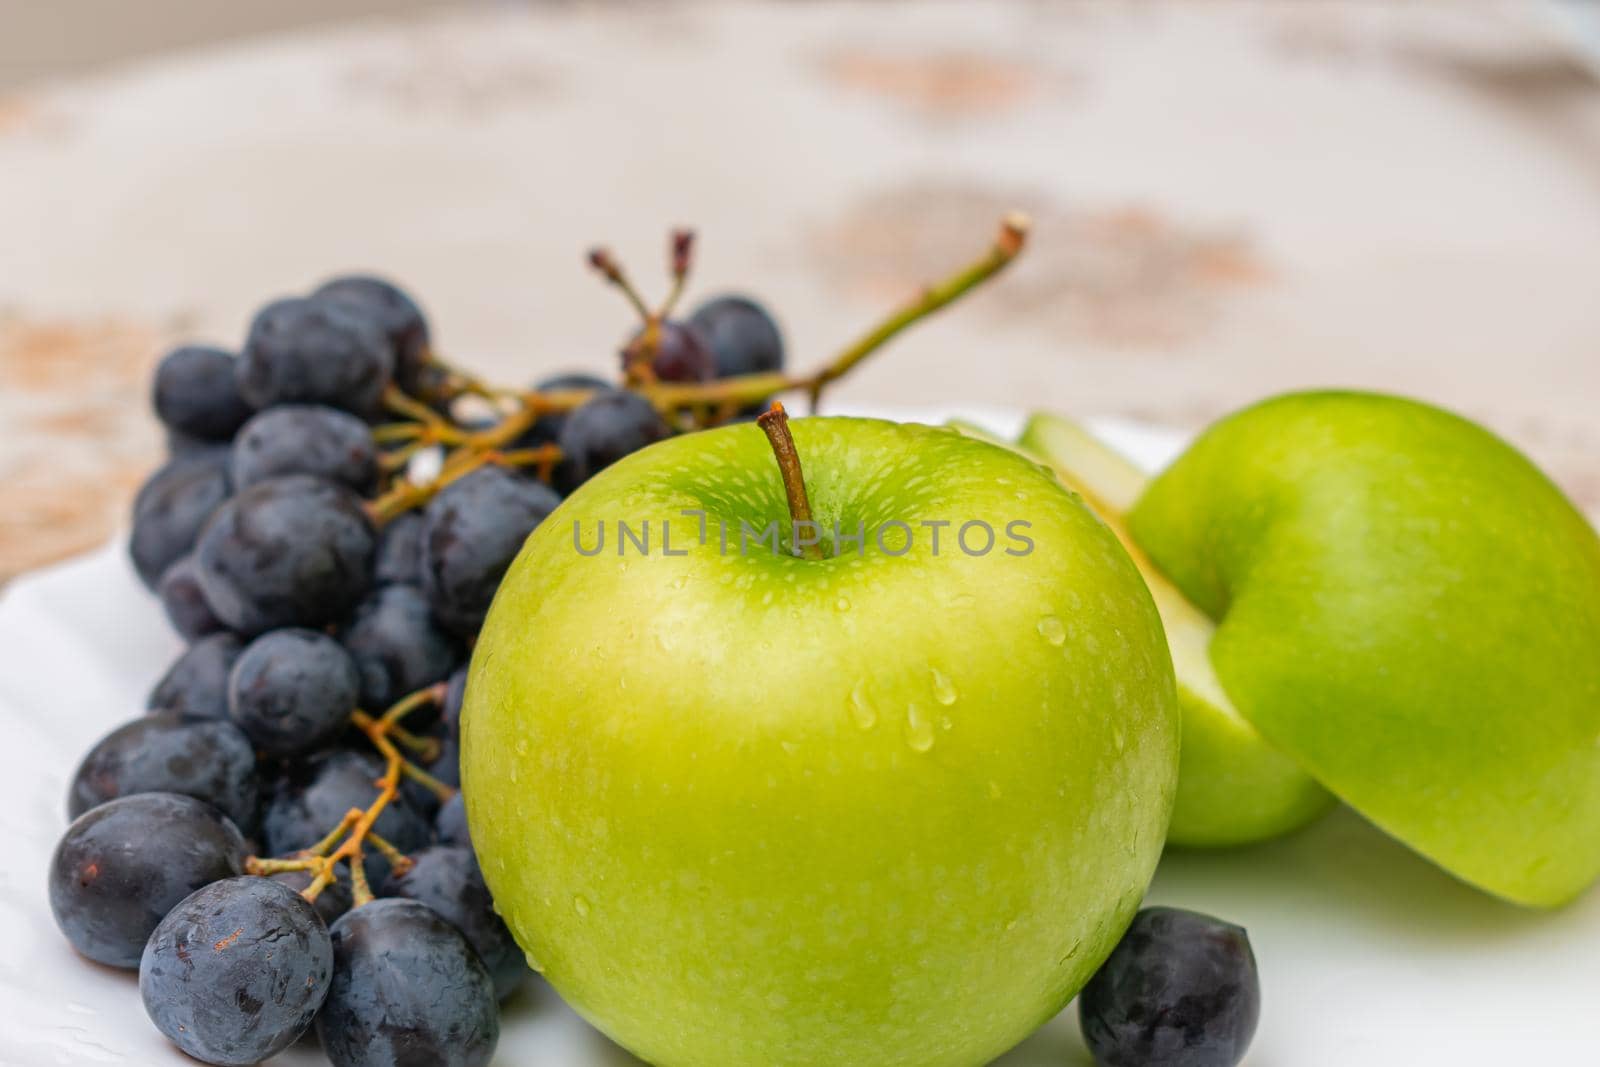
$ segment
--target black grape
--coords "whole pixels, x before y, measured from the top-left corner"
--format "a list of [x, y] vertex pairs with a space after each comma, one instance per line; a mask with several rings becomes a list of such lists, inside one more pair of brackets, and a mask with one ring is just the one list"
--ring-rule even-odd
[[368, 316], [340, 301], [306, 298], [285, 298], [267, 305], [255, 317], [237, 364], [240, 395], [256, 410], [287, 403], [325, 404], [369, 417], [381, 410], [381, 397], [391, 378], [395, 356], [389, 340]]
[[215, 614], [205, 600], [199, 581], [195, 561], [191, 554], [182, 557], [169, 566], [160, 578], [156, 591], [165, 612], [175, 631], [187, 641], [192, 642], [210, 634], [225, 630], [226, 626]]
[[484, 467], [470, 473], [442, 489], [425, 509], [423, 586], [436, 617], [446, 626], [462, 636], [473, 635], [480, 628], [496, 589], [527, 536], [561, 501], [548, 486], [498, 467]]
[[316, 626], [336, 621], [353, 609], [371, 585], [377, 535], [360, 499], [350, 489], [328, 480], [305, 475], [285, 475], [257, 483], [227, 502], [206, 526], [195, 550], [199, 577], [205, 598], [219, 618], [241, 633], [254, 634], [284, 626]]
[[[534, 387], [536, 392], [545, 393], [573, 392], [586, 391], [599, 392], [615, 388], [612, 383], [596, 376], [584, 373], [563, 373], [539, 381]], [[518, 442], [518, 447], [533, 447], [558, 441], [560, 430], [566, 419], [566, 412], [541, 415], [530, 430]]]
[[447, 725], [450, 737], [459, 740], [460, 732], [460, 715], [464, 700], [467, 681], [470, 669], [468, 665], [463, 665], [453, 672], [448, 681], [445, 695], [440, 705], [441, 720]]
[[472, 845], [466, 815], [463, 794], [459, 791], [441, 807], [435, 819], [435, 834], [440, 844], [471, 849]]
[[670, 431], [665, 421], [646, 398], [634, 391], [612, 390], [594, 397], [568, 414], [562, 427], [559, 442], [563, 455], [559, 484], [564, 492], [570, 491], [600, 470], [625, 456], [667, 436]]
[[233, 486], [239, 491], [273, 476], [288, 474], [314, 475], [339, 482], [359, 492], [370, 492], [378, 482], [378, 451], [368, 424], [345, 411], [320, 405], [294, 404], [274, 407], [257, 414], [244, 425], [233, 443], [230, 468]]
[[689, 323], [697, 329], [714, 355], [717, 377], [722, 378], [748, 374], [782, 371], [784, 364], [784, 343], [780, 330], [770, 314], [758, 303], [746, 297], [730, 294], [716, 297], [701, 304], [690, 317]]
[[146, 1012], [159, 1030], [185, 1053], [205, 1063], [235, 1067], [255, 1064], [286, 1049], [308, 1031], [331, 986], [333, 966], [332, 942], [326, 925], [310, 903], [290, 888], [269, 879], [247, 876], [212, 883], [185, 898], [161, 920], [144, 947], [139, 968], [139, 988]]
[[190, 345], [175, 349], [163, 358], [154, 374], [153, 405], [159, 418], [172, 432], [202, 441], [228, 441], [252, 412], [240, 395], [237, 384], [236, 358], [222, 349]]
[[[656, 345], [650, 361], [650, 368], [657, 379], [670, 382], [697, 382], [710, 380], [716, 376], [717, 368], [716, 360], [704, 337], [692, 326], [681, 321], [668, 319], [657, 326]], [[622, 355], [625, 369], [635, 347], [642, 343], [644, 331], [642, 330], [630, 339]]]
[[1244, 929], [1195, 912], [1155, 906], [1140, 911], [1117, 947], [1083, 990], [1079, 999], [1081, 1030], [1097, 1062], [1112, 1067], [1234, 1067], [1245, 1055], [1257, 1026], [1261, 1001], [1257, 965]]
[[422, 903], [387, 897], [350, 911], [332, 929], [335, 977], [315, 1027], [323, 1049], [336, 1067], [483, 1067], [490, 1062], [499, 1037], [499, 1016], [493, 982], [481, 959], [456, 928]]
[[360, 275], [351, 275], [332, 279], [315, 290], [313, 297], [341, 303], [368, 318], [390, 341], [395, 355], [394, 378], [403, 390], [418, 396], [423, 385], [422, 370], [429, 357], [430, 336], [427, 322], [417, 303], [399, 287], [379, 277]]
[[229, 717], [257, 747], [273, 756], [291, 756], [317, 749], [334, 740], [344, 731], [359, 701], [360, 679], [356, 664], [342, 646], [330, 637], [308, 629], [291, 628], [268, 632], [251, 642], [236, 660], [228, 682]]
[[[379, 587], [360, 607], [341, 638], [361, 676], [361, 703], [374, 713], [383, 711], [405, 695], [445, 679], [462, 659], [461, 644], [435, 621], [426, 598], [419, 589], [405, 584]], [[422, 708], [405, 722], [408, 727], [419, 728], [428, 724]]]
[[136, 570], [146, 586], [153, 590], [168, 567], [191, 551], [203, 526], [230, 495], [229, 478], [223, 465], [210, 459], [175, 459], [155, 472], [136, 495], [129, 551]]
[[245, 645], [235, 634], [223, 632], [200, 638], [178, 657], [149, 695], [146, 706], [153, 710], [169, 710], [188, 717], [223, 719], [228, 717], [228, 680], [233, 664]]
[[168, 912], [197, 888], [241, 873], [247, 845], [236, 826], [216, 809], [188, 796], [163, 793], [141, 793], [112, 800], [85, 813], [72, 823], [53, 854], [49, 875], [49, 899], [56, 923], [75, 949], [88, 958], [115, 968], [136, 968], [149, 935]]
[[73, 777], [67, 802], [70, 819], [119, 796], [156, 792], [182, 794], [206, 802], [226, 814], [242, 831], [251, 832], [258, 818], [259, 788], [255, 753], [249, 739], [231, 723], [214, 719], [186, 719], [174, 712], [158, 711], [122, 725], [98, 741], [84, 758]]
[[391, 874], [382, 890], [384, 896], [408, 898], [426, 905], [458, 928], [479, 955], [493, 980], [497, 997], [503, 1000], [519, 987], [529, 972], [524, 955], [503, 920], [495, 913], [493, 900], [470, 848], [434, 846], [412, 853], [413, 867], [404, 874]]
[[380, 532], [375, 567], [375, 577], [378, 584], [418, 584], [421, 580], [421, 541], [423, 518], [419, 512], [411, 511], [397, 516], [386, 523]]
[[[276, 783], [262, 820], [262, 832], [267, 854], [283, 856], [310, 847], [329, 833], [352, 808], [368, 809], [379, 793], [376, 783], [385, 769], [373, 755], [349, 750], [334, 751], [289, 765], [284, 776]], [[411, 807], [401, 795], [387, 805], [375, 823], [375, 831], [405, 854], [428, 845], [431, 827]], [[364, 866], [372, 883], [378, 885], [390, 867], [381, 855], [369, 849]]]

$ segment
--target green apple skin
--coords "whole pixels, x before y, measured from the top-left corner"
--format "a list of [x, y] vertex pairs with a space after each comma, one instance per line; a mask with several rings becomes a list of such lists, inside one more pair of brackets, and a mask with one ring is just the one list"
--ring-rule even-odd
[[1252, 725], [1332, 791], [1389, 833], [1469, 883], [1522, 905], [1554, 906], [1570, 900], [1600, 875], [1600, 544], [1590, 524], [1537, 468], [1503, 441], [1465, 419], [1411, 400], [1351, 392], [1315, 392], [1275, 398], [1222, 420], [1151, 484], [1130, 515], [1132, 533], [1162, 570], [1220, 623], [1210, 653], [1223, 687]]
[[[589, 1022], [645, 1060], [666, 1067], [863, 1064], [967, 1067], [989, 1061], [1061, 1010], [1105, 958], [1138, 907], [1161, 851], [1178, 771], [1179, 722], [1171, 667], [1151, 597], [1114, 537], [1045, 472], [1018, 455], [940, 428], [826, 417], [791, 424], [819, 523], [868, 526], [867, 548], [814, 562], [756, 548], [720, 554], [715, 522], [789, 520], [777, 469], [763, 432], [748, 424], [667, 440], [623, 460], [585, 484], [533, 533], [501, 586], [474, 654], [464, 710], [462, 771], [471, 832], [497, 906], [536, 967]], [[1031, 554], [974, 556], [922, 546], [899, 558], [877, 550], [869, 533], [883, 522], [928, 520], [1030, 522]], [[579, 556], [573, 526], [592, 549], [597, 522], [672, 520], [673, 553]], [[711, 524], [706, 546], [678, 526], [682, 509], [704, 509]]]
[[1217, 678], [1209, 653], [1216, 625], [1170, 581], [1138, 546], [1127, 526], [1126, 514], [1148, 487], [1148, 478], [1142, 471], [1084, 429], [1060, 416], [1042, 413], [1029, 417], [1018, 444], [1025, 452], [1040, 457], [1072, 491], [1078, 492], [1120, 539], [1145, 578], [1161, 616], [1173, 660], [1183, 724], [1179, 782], [1168, 837], [1169, 844], [1191, 847], [1229, 847], [1259, 842], [1296, 830], [1321, 817], [1335, 804], [1335, 798], [1287, 756], [1277, 750], [1237, 711]]

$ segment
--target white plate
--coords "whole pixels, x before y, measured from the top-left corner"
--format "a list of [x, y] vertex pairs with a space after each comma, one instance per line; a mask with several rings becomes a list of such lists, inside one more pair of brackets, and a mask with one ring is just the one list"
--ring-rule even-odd
[[[1593, 1022], [1600, 999], [1600, 893], [1554, 915], [1519, 911], [1459, 884], [1342, 810], [1289, 840], [1232, 852], [1168, 854], [1161, 865], [1150, 900], [1213, 912], [1248, 927], [1262, 971], [1265, 1008], [1249, 1063], [1261, 1067], [1413, 1067], [1422, 1063], [1466, 1067], [1600, 1062], [1600, 1031]], [[85, 962], [69, 949], [55, 928], [45, 900], [45, 864], [65, 824], [64, 800], [68, 778], [84, 750], [109, 728], [141, 712], [146, 692], [180, 648], [152, 598], [137, 584], [120, 545], [14, 582], [0, 602], [0, 826], [5, 832], [0, 893], [0, 1065], [188, 1065], [147, 1023], [133, 977]], [[594, 1033], [541, 984], [532, 984], [507, 1007], [496, 1064], [519, 1067], [615, 1067], [637, 1062]], [[1069, 1010], [999, 1062], [1010, 1067], [1081, 1067], [1090, 1063]], [[1100, 422], [1096, 429], [1143, 464], [1157, 467], [1182, 444], [1175, 434], [1125, 423]], [[312, 1067], [326, 1062], [313, 1047], [301, 1047], [274, 1061], [284, 1067]], [[1002, 432], [1016, 429], [1014, 414], [966, 412]], [[932, 421], [946, 413], [900, 412]]]

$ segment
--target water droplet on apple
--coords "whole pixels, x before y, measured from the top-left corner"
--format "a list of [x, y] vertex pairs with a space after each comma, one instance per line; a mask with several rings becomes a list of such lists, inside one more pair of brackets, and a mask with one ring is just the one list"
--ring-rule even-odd
[[587, 918], [590, 913], [590, 903], [581, 895], [574, 895], [572, 902], [575, 913], [581, 918]]
[[515, 748], [518, 755], [525, 756], [529, 749], [529, 743], [525, 737], [519, 737], [515, 744]]
[[837, 611], [844, 612], [848, 611], [852, 605], [848, 598], [842, 596], [837, 598], [835, 605]]
[[998, 782], [991, 780], [987, 786], [990, 798], [994, 800], [999, 800], [1002, 796], [1002, 789]]
[[1113, 739], [1115, 747], [1118, 752], [1124, 751], [1126, 744], [1126, 737], [1124, 729], [1120, 724], [1114, 726], [1113, 733]]
[[936, 668], [932, 668], [931, 672], [935, 699], [942, 705], [949, 706], [956, 702], [958, 694], [950, 679]]
[[543, 964], [530, 952], [525, 952], [525, 959], [528, 966], [536, 973], [543, 974], [544, 970]]
[[687, 585], [687, 577], [683, 575], [679, 575], [672, 580], [672, 588], [675, 590], [681, 590]]
[[780, 742], [781, 749], [788, 755], [795, 755], [799, 750], [799, 745], [792, 741], [784, 740]]
[[935, 736], [932, 724], [918, 705], [910, 704], [907, 708], [905, 727], [905, 738], [908, 745], [915, 752], [926, 753], [934, 746]]
[[1044, 639], [1052, 645], [1059, 647], [1064, 644], [1066, 637], [1066, 632], [1065, 628], [1059, 619], [1053, 616], [1045, 616], [1037, 623], [1037, 630]]
[[877, 719], [877, 712], [868, 699], [866, 694], [864, 681], [858, 681], [850, 693], [849, 706], [851, 715], [857, 726], [864, 730], [869, 730], [875, 726]]

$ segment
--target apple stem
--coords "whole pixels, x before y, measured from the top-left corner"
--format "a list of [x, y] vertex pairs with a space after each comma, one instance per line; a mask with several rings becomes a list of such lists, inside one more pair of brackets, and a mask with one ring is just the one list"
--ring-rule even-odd
[[[757, 424], [765, 433], [771, 445], [781, 473], [793, 526], [797, 530], [801, 525], [814, 526], [800, 461], [788, 422], [788, 416], [781, 402], [773, 401], [769, 410], [757, 417]], [[823, 556], [820, 546], [815, 543], [807, 543], [802, 546], [803, 557], [812, 560], [821, 560]]]

